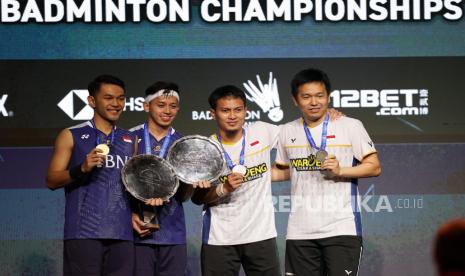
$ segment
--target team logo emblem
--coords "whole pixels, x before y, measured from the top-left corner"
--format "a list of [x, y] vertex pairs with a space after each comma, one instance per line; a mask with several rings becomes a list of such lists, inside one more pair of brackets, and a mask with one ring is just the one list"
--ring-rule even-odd
[[247, 81], [247, 83], [243, 83], [243, 85], [246, 90], [246, 96], [249, 101], [254, 102], [261, 108], [263, 112], [268, 114], [269, 119], [274, 122], [280, 122], [283, 118], [283, 112], [280, 106], [280, 102], [277, 83], [277, 79], [273, 78], [273, 74], [271, 71], [269, 74], [268, 83], [263, 84], [262, 80], [261, 80], [259, 75], [256, 76], [257, 80], [257, 86], [250, 80]]

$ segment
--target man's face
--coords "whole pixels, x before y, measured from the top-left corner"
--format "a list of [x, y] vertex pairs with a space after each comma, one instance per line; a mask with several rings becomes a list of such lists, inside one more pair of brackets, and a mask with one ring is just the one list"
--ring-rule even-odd
[[298, 89], [297, 97], [293, 98], [294, 104], [300, 109], [305, 119], [311, 121], [317, 121], [325, 115], [327, 111], [330, 100], [329, 94], [324, 84], [320, 82], [312, 82], [301, 85]]
[[152, 122], [161, 127], [165, 128], [171, 126], [179, 110], [179, 103], [176, 97], [172, 96], [161, 96], [154, 99], [148, 103], [144, 103], [144, 110], [149, 113], [149, 118]]
[[125, 102], [125, 96], [123, 88], [119, 86], [111, 84], [105, 84], [105, 83], [100, 86], [100, 89], [96, 92], [95, 96], [88, 96], [89, 105], [94, 108], [94, 112], [99, 116], [108, 121], [112, 122], [116, 122], [119, 118], [124, 108]]
[[245, 104], [241, 98], [231, 97], [226, 97], [218, 100], [215, 110], [211, 109], [212, 116], [217, 122], [219, 129], [228, 132], [233, 132], [241, 130], [245, 121], [246, 113], [246, 109]]

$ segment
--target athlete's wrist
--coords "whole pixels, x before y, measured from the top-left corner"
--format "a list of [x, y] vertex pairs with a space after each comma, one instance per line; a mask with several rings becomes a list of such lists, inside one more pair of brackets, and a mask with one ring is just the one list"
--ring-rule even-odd
[[225, 192], [225, 194], [231, 193], [234, 192], [235, 188], [230, 184], [228, 180], [227, 179], [225, 183], [223, 183], [223, 188]]
[[338, 177], [344, 177], [345, 169], [346, 168], [340, 167], [339, 167], [336, 174]]
[[218, 185], [215, 190], [217, 195], [219, 196], [217, 197], [221, 197], [220, 198], [226, 195], [228, 193], [224, 190], [227, 190], [224, 188], [224, 184], [222, 183]]
[[79, 164], [69, 169], [69, 174], [71, 178], [71, 179], [75, 180], [79, 180], [83, 178], [86, 174], [86, 173], [82, 168], [82, 164]]

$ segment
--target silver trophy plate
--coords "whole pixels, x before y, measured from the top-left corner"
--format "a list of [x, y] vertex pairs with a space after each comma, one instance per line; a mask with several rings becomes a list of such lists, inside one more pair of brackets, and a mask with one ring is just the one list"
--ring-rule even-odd
[[174, 169], [179, 179], [185, 183], [192, 184], [199, 181], [208, 181], [212, 182], [218, 178], [223, 171], [225, 162], [223, 152], [220, 145], [215, 141], [203, 136], [197, 135], [193, 135], [189, 136], [186, 136], [173, 143], [168, 152], [167, 159]]
[[171, 165], [166, 160], [154, 155], [138, 155], [131, 158], [125, 165], [122, 171], [122, 177], [123, 183], [129, 193], [141, 201], [145, 201], [151, 198], [160, 198], [165, 201], [172, 197], [178, 189], [179, 181]]

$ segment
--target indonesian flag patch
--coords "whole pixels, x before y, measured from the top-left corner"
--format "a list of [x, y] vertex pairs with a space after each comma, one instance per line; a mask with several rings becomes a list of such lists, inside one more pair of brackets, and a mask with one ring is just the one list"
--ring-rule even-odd
[[132, 143], [133, 142], [130, 136], [128, 135], [124, 135], [122, 138], [124, 142], [128, 143]]

